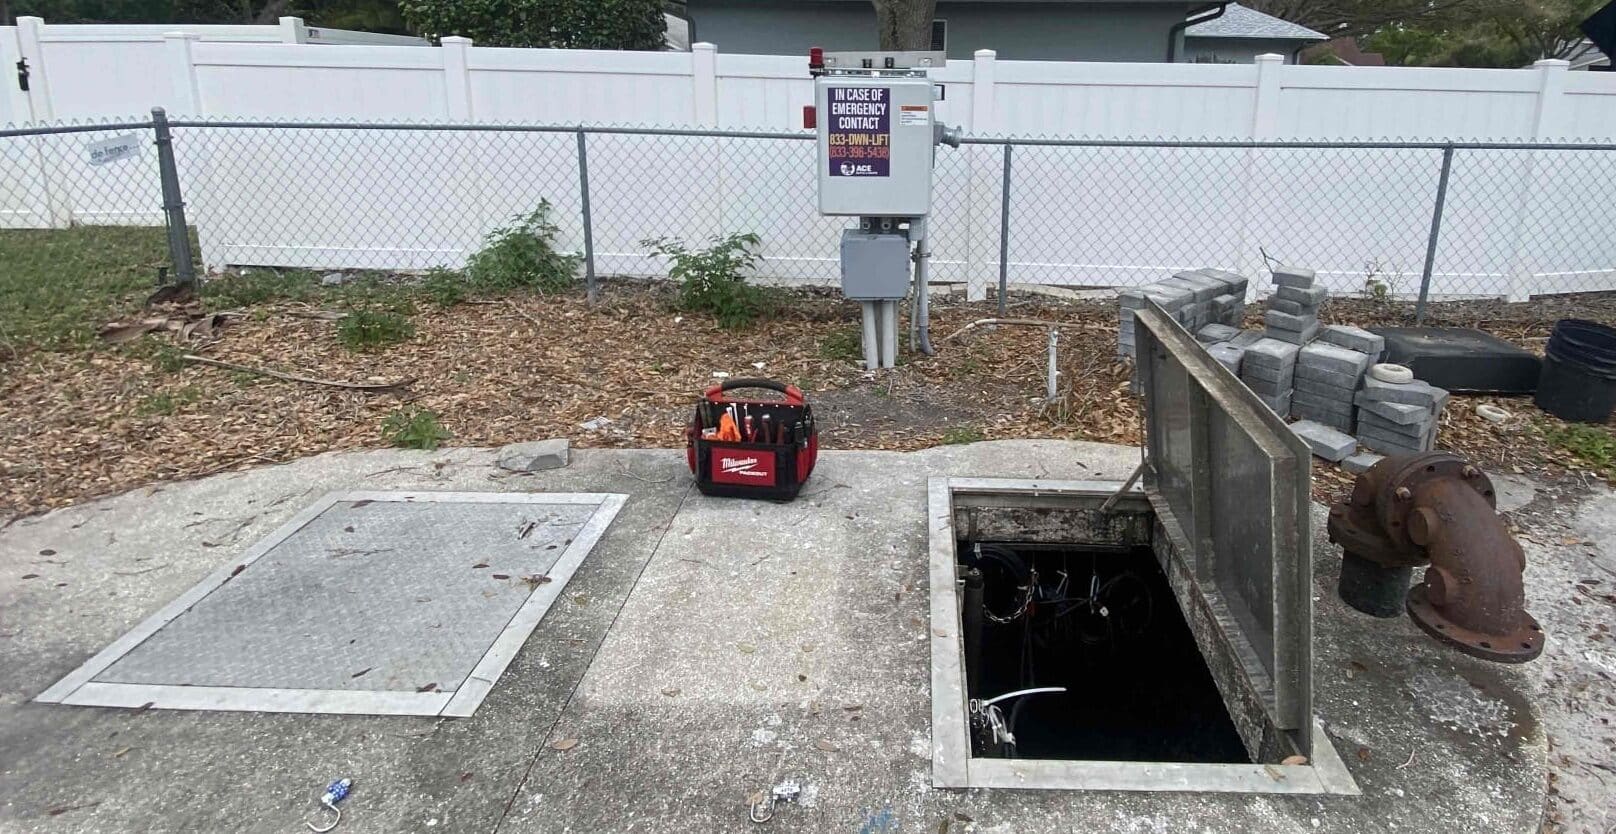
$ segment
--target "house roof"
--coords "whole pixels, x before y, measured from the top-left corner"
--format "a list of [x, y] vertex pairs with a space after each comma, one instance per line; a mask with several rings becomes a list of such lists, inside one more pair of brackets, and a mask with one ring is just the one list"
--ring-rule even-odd
[[1211, 20], [1192, 25], [1185, 30], [1186, 37], [1323, 41], [1329, 39], [1326, 35], [1297, 24], [1230, 2], [1222, 15]]

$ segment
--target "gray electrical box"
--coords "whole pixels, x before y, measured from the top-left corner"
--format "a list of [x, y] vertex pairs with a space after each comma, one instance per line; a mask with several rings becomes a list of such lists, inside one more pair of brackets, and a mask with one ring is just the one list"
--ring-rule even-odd
[[934, 145], [934, 84], [923, 75], [902, 77], [842, 75], [820, 77], [816, 83], [818, 192], [820, 213], [828, 215], [919, 217], [929, 215]]
[[844, 294], [848, 299], [861, 301], [900, 300], [906, 296], [910, 280], [910, 241], [903, 233], [875, 233], [849, 229], [844, 230], [841, 243], [841, 283]]

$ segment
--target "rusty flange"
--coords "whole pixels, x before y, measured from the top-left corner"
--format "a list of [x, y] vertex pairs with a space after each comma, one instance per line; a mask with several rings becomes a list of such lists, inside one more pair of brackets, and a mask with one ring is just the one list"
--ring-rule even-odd
[[[1495, 490], [1486, 475], [1460, 457], [1446, 452], [1432, 452], [1386, 458], [1359, 477], [1349, 500], [1332, 506], [1327, 527], [1330, 539], [1346, 551], [1340, 588], [1342, 598], [1359, 610], [1382, 617], [1393, 616], [1404, 606], [1416, 624], [1433, 636], [1465, 653], [1499, 662], [1525, 662], [1539, 655], [1543, 647], [1543, 631], [1524, 609], [1524, 553], [1495, 513]], [[1409, 569], [1429, 563], [1422, 583], [1408, 591]]]
[[1407, 598], [1407, 610], [1414, 623], [1434, 638], [1467, 654], [1491, 661], [1505, 663], [1524, 663], [1537, 658], [1544, 648], [1545, 634], [1534, 618], [1524, 610], [1519, 612], [1520, 625], [1509, 634], [1503, 635], [1467, 629], [1453, 623], [1429, 600], [1430, 576], [1428, 572], [1426, 581], [1409, 590]]

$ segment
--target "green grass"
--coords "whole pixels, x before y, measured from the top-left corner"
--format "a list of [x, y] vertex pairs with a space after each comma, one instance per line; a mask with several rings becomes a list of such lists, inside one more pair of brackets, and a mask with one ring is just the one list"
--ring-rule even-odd
[[986, 438], [979, 429], [967, 426], [950, 428], [944, 434], [941, 442], [945, 445], [956, 445], [972, 443], [981, 441]]
[[822, 358], [835, 361], [857, 361], [863, 358], [862, 334], [858, 328], [843, 328], [828, 332], [819, 344], [819, 353]]
[[1561, 448], [1598, 471], [1608, 474], [1616, 470], [1616, 437], [1609, 427], [1583, 424], [1567, 424], [1560, 426], [1545, 423], [1541, 425], [1542, 434], [1552, 444]]
[[411, 339], [415, 333], [414, 325], [404, 315], [394, 312], [357, 309], [341, 320], [338, 327], [338, 336], [342, 344], [352, 350], [374, 350]]
[[[166, 236], [162, 228], [124, 227], [79, 227], [60, 230], [0, 230], [0, 361], [34, 350], [80, 350], [98, 347], [97, 333], [106, 323], [138, 317], [145, 299], [154, 289], [157, 269], [168, 262]], [[297, 301], [328, 309], [354, 311], [338, 327], [340, 341], [354, 349], [370, 349], [411, 338], [417, 303], [432, 303], [446, 308], [469, 298], [554, 290], [570, 283], [575, 257], [554, 252], [547, 226], [506, 230], [472, 260], [477, 268], [460, 272], [436, 268], [418, 279], [371, 272], [346, 273], [341, 285], [323, 286], [321, 271], [256, 268], [203, 280], [199, 293], [207, 310], [242, 310], [258, 321], [269, 315], [263, 305]], [[139, 341], [123, 349], [150, 358], [163, 371], [175, 370], [178, 359]]]
[[159, 228], [107, 227], [82, 227], [60, 230], [0, 230], [0, 356], [29, 349], [61, 350], [82, 348], [94, 344], [96, 331], [109, 321], [134, 313], [155, 286], [156, 269], [167, 262], [165, 230]]
[[276, 301], [304, 301], [313, 298], [319, 290], [319, 278], [314, 273], [298, 270], [280, 270], [254, 269], [246, 272], [226, 275], [202, 282], [201, 295], [211, 309], [236, 309]]
[[136, 413], [142, 416], [165, 416], [174, 414], [180, 407], [199, 401], [202, 396], [202, 390], [194, 386], [186, 386], [172, 392], [159, 392], [143, 398], [136, 406]]
[[396, 410], [388, 415], [382, 426], [384, 437], [395, 447], [422, 450], [436, 450], [443, 440], [449, 439], [452, 435], [442, 427], [437, 414], [431, 410], [413, 407], [407, 407]]
[[153, 367], [160, 372], [172, 374], [177, 373], [185, 367], [186, 363], [183, 357], [186, 351], [183, 347], [160, 340], [156, 337], [148, 335], [143, 341], [149, 343]]

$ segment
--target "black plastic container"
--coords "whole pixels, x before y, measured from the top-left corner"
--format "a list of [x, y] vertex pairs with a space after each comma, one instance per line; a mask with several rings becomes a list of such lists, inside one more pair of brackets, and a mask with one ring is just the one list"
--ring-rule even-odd
[[1549, 340], [1535, 398], [1536, 405], [1548, 413], [1567, 421], [1605, 423], [1616, 409], [1616, 330], [1596, 322], [1574, 319], [1558, 321]]

